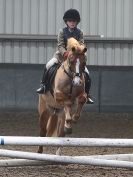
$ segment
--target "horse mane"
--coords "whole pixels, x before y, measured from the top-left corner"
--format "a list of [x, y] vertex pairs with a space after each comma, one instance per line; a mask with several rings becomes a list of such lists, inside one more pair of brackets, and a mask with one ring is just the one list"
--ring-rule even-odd
[[76, 50], [79, 54], [80, 53], [84, 52], [84, 48], [85, 50], [86, 48], [84, 44], [80, 44], [75, 38], [72, 37], [68, 39], [67, 44], [67, 51], [73, 51], [73, 48], [75, 52]]

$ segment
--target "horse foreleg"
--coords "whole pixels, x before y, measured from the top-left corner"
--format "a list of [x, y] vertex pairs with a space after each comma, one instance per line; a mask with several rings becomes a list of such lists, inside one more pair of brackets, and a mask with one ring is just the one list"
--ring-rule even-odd
[[65, 121], [64, 130], [66, 134], [71, 134], [72, 132], [72, 118], [71, 114], [72, 110], [71, 105], [67, 105], [64, 107], [65, 115]]
[[75, 123], [79, 120], [82, 109], [86, 101], [86, 97], [83, 95], [82, 95], [78, 97], [78, 105], [76, 111], [73, 115], [72, 118], [72, 122]]

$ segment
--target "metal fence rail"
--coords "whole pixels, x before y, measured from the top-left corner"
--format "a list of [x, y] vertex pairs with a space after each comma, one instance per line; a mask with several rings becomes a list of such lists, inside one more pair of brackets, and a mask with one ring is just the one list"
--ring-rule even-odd
[[[0, 34], [0, 41], [23, 41], [27, 42], [36, 41], [42, 41], [53, 42], [57, 41], [57, 35], [42, 35], [26, 34], [6, 34], [2, 33], [4, 34]], [[89, 43], [87, 42], [102, 43], [119, 43], [132, 44], [133, 42], [133, 38], [105, 38], [101, 35], [86, 35], [84, 36], [85, 42]]]

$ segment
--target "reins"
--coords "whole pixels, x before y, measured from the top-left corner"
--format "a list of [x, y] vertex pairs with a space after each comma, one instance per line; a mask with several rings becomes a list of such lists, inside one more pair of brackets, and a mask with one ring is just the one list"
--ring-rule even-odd
[[[61, 65], [64, 71], [72, 81], [75, 76], [77, 76], [80, 77], [81, 74], [80, 73], [76, 73], [76, 72], [72, 71], [71, 67], [68, 61], [67, 61], [68, 69], [69, 69], [70, 73], [65, 68], [64, 64], [62, 63], [62, 65]], [[70, 74], [71, 73], [71, 74]]]
[[[68, 76], [72, 81], [73, 77], [70, 73], [69, 75], [69, 72], [68, 73], [64, 66], [64, 64], [62, 64], [63, 71], [67, 74], [65, 75], [68, 75]], [[70, 68], [69, 69], [71, 72]]]
[[[64, 64], [62, 64], [62, 67], [67, 76], [71, 79], [71, 85], [69, 95], [70, 97], [72, 93], [73, 84], [72, 82], [73, 80], [73, 76], [68, 73], [64, 66]], [[69, 69], [71, 72], [70, 68], [69, 66]]]
[[[70, 64], [68, 59], [67, 61], [67, 65], [69, 70], [68, 72], [64, 65], [64, 64], [63, 62], [61, 66], [66, 75], [69, 77], [71, 81], [71, 85], [69, 94], [71, 97], [73, 86], [73, 80], [75, 76], [80, 77], [81, 75], [79, 72], [77, 73], [73, 71], [72, 70]], [[70, 70], [70, 74], [69, 72]]]

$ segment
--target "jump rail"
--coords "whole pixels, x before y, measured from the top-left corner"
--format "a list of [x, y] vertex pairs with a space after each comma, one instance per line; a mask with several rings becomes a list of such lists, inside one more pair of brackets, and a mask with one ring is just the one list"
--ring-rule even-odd
[[[0, 167], [13, 166], [25, 166], [52, 165], [59, 164], [63, 165], [72, 164], [90, 165], [99, 166], [109, 167], [126, 168], [133, 168], [133, 154], [122, 154], [104, 155], [82, 156], [69, 156], [46, 154], [41, 154], [30, 152], [15, 151], [11, 150], [0, 149], [0, 156], [3, 157], [18, 158], [16, 159], [4, 160], [0, 159]], [[47, 146], [56, 146], [60, 147], [64, 146], [68, 147], [133, 147], [133, 139], [120, 139], [98, 138], [73, 138], [41, 137], [37, 137], [15, 136], [0, 136], [0, 145], [19, 145], [40, 146], [38, 145]]]
[[14, 151], [10, 150], [2, 150], [1, 148], [0, 152], [0, 156], [16, 158], [27, 159], [31, 160], [35, 160], [51, 162], [61, 164], [72, 164], [89, 165], [99, 166], [110, 167], [127, 168], [133, 168], [133, 162], [122, 161], [112, 160], [101, 159], [88, 157], [86, 156], [63, 156], [57, 155], [45, 154], [41, 154], [29, 152]]
[[57, 165], [58, 163], [43, 161], [32, 160], [22, 159], [2, 159], [4, 160], [0, 160], [0, 167], [18, 167], [22, 166], [20, 167], [25, 166], [38, 166], [53, 165]]
[[44, 146], [64, 146], [69, 147], [67, 146], [76, 147], [133, 147], [133, 139], [118, 139], [100, 138], [73, 138], [49, 137], [35, 137], [17, 136], [1, 136], [0, 139], [0, 145], [20, 145], [37, 146], [41, 145]]
[[[54, 165], [59, 165], [57, 164], [65, 165], [66, 163], [65, 164], [61, 163], [46, 161], [35, 160], [19, 159], [3, 159], [5, 160], [0, 160], [0, 167], [12, 167], [27, 166], [39, 166]], [[119, 161], [128, 161], [133, 162], [133, 154], [113, 154], [109, 155], [95, 155], [87, 156], [85, 157], [97, 159], [114, 160], [117, 160], [117, 163], [119, 163]], [[82, 155], [81, 157], [83, 157]]]

